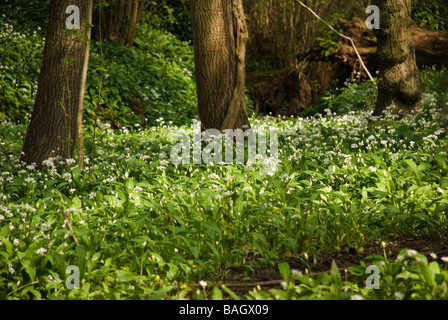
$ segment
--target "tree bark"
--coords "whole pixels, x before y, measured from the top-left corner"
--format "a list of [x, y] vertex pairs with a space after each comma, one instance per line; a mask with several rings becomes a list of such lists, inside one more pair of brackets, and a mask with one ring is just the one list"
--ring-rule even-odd
[[[86, 84], [88, 69], [90, 54], [90, 48], [91, 28], [87, 28], [86, 35], [89, 40], [86, 45], [84, 51], [84, 57], [80, 82], [79, 98], [78, 103], [77, 128], [78, 131], [77, 140], [78, 164], [79, 168], [84, 169], [84, 153], [83, 130], [83, 122], [84, 104], [84, 100], [86, 88]], [[88, 14], [86, 22], [92, 26], [93, 4], [93, 0], [88, 0], [88, 4], [87, 13]]]
[[87, 51], [89, 43], [89, 32], [90, 26], [82, 23], [79, 30], [66, 30], [66, 20], [69, 16], [66, 12], [66, 8], [71, 5], [79, 6], [81, 22], [88, 21], [91, 14], [89, 0], [52, 0], [50, 5], [49, 20], [47, 27], [45, 46], [43, 56], [43, 64], [41, 68], [35, 102], [24, 142], [22, 160], [28, 164], [36, 163], [38, 169], [42, 169], [42, 161], [59, 156], [63, 159], [72, 158], [78, 133], [78, 122], [81, 121], [79, 111], [82, 104], [86, 73], [86, 66], [88, 62]]
[[204, 127], [208, 129], [212, 128], [222, 130], [229, 129], [246, 128], [250, 127], [245, 105], [245, 58], [248, 35], [243, 9], [242, 0], [190, 0], [191, 9], [195, 58], [199, 117]]
[[108, 0], [107, 5], [101, 6], [95, 11], [95, 18], [94, 16], [95, 25], [101, 25], [94, 30], [93, 39], [111, 40], [131, 48], [133, 45], [138, 18], [141, 12], [146, 8], [148, 1], [146, 0]]
[[376, 0], [372, 3], [378, 6], [381, 12], [380, 29], [374, 31], [378, 41], [378, 49], [377, 53], [379, 72], [378, 83], [378, 95], [376, 107], [373, 114], [379, 117], [387, 107], [394, 105], [393, 113], [400, 113], [407, 114], [413, 112], [417, 106], [421, 98], [424, 88], [416, 63], [414, 44], [412, 39], [411, 26], [411, 0]]

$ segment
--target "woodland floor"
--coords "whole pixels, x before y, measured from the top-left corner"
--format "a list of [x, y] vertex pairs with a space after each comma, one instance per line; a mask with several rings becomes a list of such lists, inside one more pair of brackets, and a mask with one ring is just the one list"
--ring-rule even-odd
[[[282, 288], [281, 284], [283, 281], [278, 269], [255, 268], [252, 273], [247, 277], [244, 273], [246, 269], [242, 266], [233, 268], [227, 270], [227, 274], [224, 280], [218, 281], [223, 283], [239, 296], [243, 296], [258, 286], [265, 290]], [[345, 272], [348, 268], [353, 267], [358, 265], [369, 256], [374, 255], [384, 255], [383, 249], [377, 241], [372, 241], [366, 245], [362, 251], [352, 248], [346, 252], [316, 255], [316, 264], [310, 263], [311, 269], [310, 275], [315, 276], [322, 273], [330, 273], [332, 262], [335, 261], [342, 275], [344, 280], [353, 280], [349, 272]], [[435, 237], [421, 238], [415, 238], [407, 236], [399, 236], [387, 243], [386, 252], [389, 259], [395, 260], [399, 253], [402, 249], [411, 248], [426, 256], [430, 262], [432, 259], [431, 254], [437, 254], [437, 262], [441, 262], [440, 257], [448, 255], [447, 238], [443, 239]], [[285, 261], [289, 263], [291, 270], [296, 270], [305, 274], [305, 257], [301, 255], [289, 258]], [[312, 260], [311, 256], [308, 260]]]

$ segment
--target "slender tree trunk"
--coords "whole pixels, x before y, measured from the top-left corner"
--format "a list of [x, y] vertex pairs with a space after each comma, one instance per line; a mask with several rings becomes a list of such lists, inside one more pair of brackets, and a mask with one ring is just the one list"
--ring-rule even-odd
[[379, 70], [378, 93], [377, 104], [373, 114], [377, 116], [382, 114], [383, 110], [392, 105], [396, 106], [394, 112], [406, 114], [411, 113], [417, 106], [421, 98], [424, 88], [416, 63], [415, 52], [411, 30], [411, 0], [374, 0], [373, 3], [379, 7], [381, 15], [380, 29], [374, 31], [378, 39], [378, 49], [377, 53]]
[[245, 104], [245, 58], [248, 35], [242, 4], [242, 0], [190, 0], [191, 9], [195, 58], [199, 117], [204, 127], [223, 130], [250, 127]]
[[[90, 14], [89, 0], [51, 0], [50, 13], [43, 56], [43, 64], [41, 69], [35, 102], [24, 142], [22, 160], [28, 164], [36, 163], [38, 168], [42, 168], [42, 161], [59, 156], [63, 159], [72, 158], [78, 133], [78, 123], [80, 119], [79, 109], [82, 104], [86, 73], [88, 37], [90, 26], [86, 26], [82, 21], [88, 21]], [[69, 16], [66, 12], [67, 6], [74, 5], [79, 8], [81, 25], [79, 30], [66, 30], [66, 21]]]
[[[84, 169], [84, 154], [83, 131], [83, 123], [84, 101], [88, 68], [90, 55], [90, 40], [85, 47], [83, 64], [82, 69], [82, 73], [80, 81], [80, 85], [78, 105], [77, 126], [78, 131], [77, 140], [78, 166], [82, 169]], [[88, 6], [87, 13], [88, 15], [86, 21], [89, 25], [92, 25], [93, 4], [93, 0], [88, 0]], [[91, 37], [91, 28], [87, 28], [86, 33], [87, 38], [90, 39]]]

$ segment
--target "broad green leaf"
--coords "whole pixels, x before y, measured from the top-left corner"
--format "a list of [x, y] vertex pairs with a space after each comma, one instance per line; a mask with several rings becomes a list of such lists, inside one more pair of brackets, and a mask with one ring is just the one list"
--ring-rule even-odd
[[79, 210], [80, 208], [81, 210], [82, 204], [81, 200], [77, 197], [74, 197], [72, 200], [72, 202], [75, 208]]
[[127, 282], [135, 280], [135, 276], [131, 272], [125, 271], [119, 271], [118, 274], [118, 281], [121, 282]]
[[174, 280], [176, 275], [177, 275], [178, 271], [179, 268], [174, 263], [173, 263], [166, 264], [169, 266], [169, 270], [166, 275], [169, 280]]
[[335, 294], [337, 299], [339, 297], [342, 291], [342, 281], [340, 273], [335, 261], [333, 260], [330, 273], [332, 282], [332, 290], [333, 294]]
[[74, 182], [78, 184], [80, 183], [81, 177], [81, 169], [78, 167], [75, 168], [71, 171], [73, 179]]
[[413, 160], [409, 159], [406, 159], [405, 162], [408, 166], [413, 174], [418, 178], [420, 178], [420, 172], [419, 172], [416, 164]]
[[283, 279], [284, 279], [286, 283], [289, 283], [290, 281], [290, 267], [288, 263], [281, 263], [278, 265], [279, 271], [280, 273]]
[[28, 260], [22, 260], [20, 262], [29, 276], [30, 276], [31, 282], [34, 282], [36, 273], [36, 268], [33, 264], [32, 266], [32, 262]]
[[127, 178], [125, 184], [126, 190], [127, 188], [128, 193], [131, 193], [133, 191], [134, 187], [134, 182], [132, 178]]
[[200, 252], [201, 248], [199, 247], [190, 247], [190, 251], [191, 253], [195, 259], [199, 259]]
[[0, 241], [2, 242], [10, 256], [13, 256], [13, 252], [12, 247], [13, 247], [9, 240], [8, 240], [4, 237], [0, 236]]
[[225, 286], [223, 284], [222, 289], [228, 294], [229, 294], [230, 297], [235, 300], [241, 300], [241, 298], [231, 290]]
[[222, 300], [223, 298], [222, 292], [221, 291], [218, 287], [214, 287], [212, 293], [212, 300]]

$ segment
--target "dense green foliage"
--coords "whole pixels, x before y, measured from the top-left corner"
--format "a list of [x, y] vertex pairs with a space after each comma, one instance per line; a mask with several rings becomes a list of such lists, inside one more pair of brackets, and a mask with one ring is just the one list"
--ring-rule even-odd
[[0, 115], [0, 119], [8, 119], [14, 121], [24, 122], [30, 112], [37, 89], [37, 82], [41, 63], [43, 48], [43, 38], [35, 31], [17, 32], [11, 24], [0, 18], [3, 27], [0, 33]]
[[446, 19], [448, 12], [448, 3], [444, 0], [422, 0], [422, 2], [428, 10], [425, 10], [419, 2], [420, 1], [412, 1], [413, 6], [412, 15], [413, 22], [417, 25], [423, 26], [430, 29], [448, 31], [448, 23], [438, 18], [439, 17]]
[[[123, 124], [156, 124], [155, 120], [161, 117], [176, 124], [182, 124], [196, 115], [196, 90], [193, 73], [194, 71], [193, 50], [186, 42], [182, 42], [170, 34], [164, 31], [159, 31], [145, 25], [140, 25], [135, 42], [135, 48], [130, 49], [110, 43], [103, 44], [96, 42], [91, 54], [87, 87], [86, 106], [87, 110], [85, 118], [87, 122], [93, 118], [97, 110], [101, 119], [107, 120], [114, 125], [117, 121]], [[102, 82], [102, 96], [99, 100], [99, 86]], [[103, 109], [95, 109], [99, 102]]]
[[191, 17], [190, 15], [189, 0], [161, 0], [156, 1], [152, 1], [148, 11], [152, 13], [147, 19], [150, 24], [158, 28], [164, 29], [177, 36], [180, 40], [187, 41], [192, 41], [192, 36]]
[[15, 31], [22, 33], [26, 33], [30, 30], [38, 32], [40, 36], [45, 36], [45, 27], [47, 23], [50, 0], [3, 0], [0, 4], [0, 24], [7, 22], [14, 26]]
[[[85, 108], [85, 120], [87, 130], [94, 122], [96, 113], [100, 119], [119, 127], [123, 124], [156, 124], [155, 120], [161, 117], [177, 124], [183, 123], [196, 114], [196, 96], [195, 92], [193, 50], [188, 44], [177, 39], [166, 31], [159, 31], [145, 25], [140, 25], [135, 42], [135, 48], [131, 49], [109, 43], [92, 42], [91, 59], [90, 59]], [[7, 119], [24, 123], [31, 111], [36, 91], [44, 44], [44, 39], [37, 30], [17, 31], [7, 18], [3, 16], [4, 27], [0, 34], [0, 114], [0, 119]], [[101, 99], [99, 93], [101, 87]]]
[[[257, 267], [275, 267], [286, 257], [307, 251], [310, 257], [321, 252], [343, 251], [351, 247], [360, 248], [371, 241], [387, 240], [391, 235], [444, 236], [448, 230], [448, 167], [446, 156], [448, 149], [445, 125], [440, 122], [444, 113], [435, 106], [447, 103], [439, 92], [427, 92], [422, 104], [424, 109], [421, 115], [396, 119], [389, 115], [386, 120], [369, 124], [370, 109], [338, 116], [327, 109], [327, 116], [277, 122], [252, 119], [253, 127], [276, 126], [281, 133], [279, 171], [271, 176], [260, 175], [260, 164], [227, 166], [175, 166], [169, 160], [170, 150], [177, 142], [174, 135], [180, 128], [163, 121], [148, 130], [141, 129], [114, 131], [102, 124], [91, 175], [78, 169], [73, 161], [69, 167], [52, 166], [57, 160], [49, 161], [47, 171], [41, 172], [17, 164], [24, 133], [24, 126], [3, 122], [0, 128], [1, 143], [0, 232], [1, 249], [0, 282], [7, 298], [179, 298], [189, 294], [201, 298], [192, 284], [202, 279], [219, 281], [216, 275], [232, 266], [244, 266], [247, 272]], [[342, 282], [336, 272], [312, 279], [294, 272], [289, 279], [295, 279], [295, 286], [288, 279], [285, 291], [251, 293], [251, 297], [302, 298], [425, 298], [446, 297], [447, 278], [445, 265], [429, 264], [421, 257], [405, 264], [403, 260], [382, 264], [378, 256], [367, 260], [380, 262], [382, 274], [380, 291], [368, 290], [363, 285], [362, 265], [352, 270], [358, 282]], [[82, 276], [82, 289], [69, 291], [64, 287], [65, 269], [69, 265], [79, 265]], [[74, 227], [73, 233], [65, 227], [62, 210], [67, 210]], [[435, 86], [430, 77], [425, 77], [429, 89]], [[365, 94], [362, 86], [355, 87], [357, 94]], [[75, 245], [72, 236], [76, 234], [81, 244]], [[213, 289], [214, 297], [220, 297], [219, 289]], [[353, 95], [348, 87], [342, 94]], [[285, 265], [279, 265], [286, 278]], [[311, 259], [307, 267], [313, 270]], [[92, 141], [89, 133], [85, 141]], [[188, 124], [183, 130], [190, 131]]]

